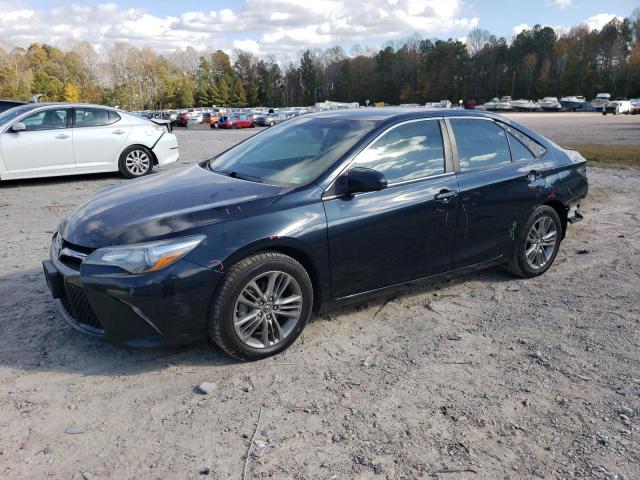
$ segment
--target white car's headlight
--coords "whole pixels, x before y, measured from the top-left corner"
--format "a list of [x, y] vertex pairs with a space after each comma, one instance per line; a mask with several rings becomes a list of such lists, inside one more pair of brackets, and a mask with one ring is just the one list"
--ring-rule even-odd
[[100, 248], [87, 257], [84, 263], [95, 265], [102, 265], [118, 267], [134, 274], [153, 272], [164, 268], [174, 263], [198, 246], [207, 236], [201, 235], [134, 244]]

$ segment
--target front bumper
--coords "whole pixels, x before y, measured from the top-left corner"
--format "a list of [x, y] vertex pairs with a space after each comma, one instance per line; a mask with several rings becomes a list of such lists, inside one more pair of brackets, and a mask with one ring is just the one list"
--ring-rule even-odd
[[218, 271], [203, 267], [184, 259], [160, 271], [142, 275], [129, 275], [110, 267], [102, 267], [83, 264], [77, 269], [64, 263], [55, 253], [52, 245], [51, 259], [42, 262], [48, 285], [63, 318], [75, 329], [83, 333], [104, 338], [115, 343], [138, 347], [171, 346], [184, 345], [206, 340], [208, 335], [209, 304], [222, 274]]

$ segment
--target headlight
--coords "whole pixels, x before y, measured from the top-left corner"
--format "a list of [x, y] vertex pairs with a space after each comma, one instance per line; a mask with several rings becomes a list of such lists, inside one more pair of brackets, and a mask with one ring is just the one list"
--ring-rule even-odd
[[207, 236], [198, 235], [158, 241], [101, 248], [92, 253], [83, 263], [87, 264], [112, 266], [121, 268], [131, 273], [138, 274], [157, 271], [174, 263], [198, 246]]

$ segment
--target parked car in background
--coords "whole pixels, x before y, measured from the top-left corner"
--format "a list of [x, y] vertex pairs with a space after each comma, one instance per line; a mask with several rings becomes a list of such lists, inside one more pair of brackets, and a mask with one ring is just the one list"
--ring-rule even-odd
[[206, 112], [204, 113], [203, 114], [203, 123], [207, 124], [211, 127], [209, 128], [215, 129], [219, 128], [220, 117], [216, 114], [211, 112]]
[[638, 99], [631, 99], [630, 102], [631, 106], [630, 113], [634, 115], [639, 114], [640, 114], [640, 98]]
[[0, 113], [7, 110], [15, 107], [18, 106], [26, 104], [26, 102], [10, 100], [0, 100]]
[[0, 114], [0, 180], [118, 171], [128, 178], [139, 177], [150, 173], [155, 165], [165, 165], [178, 161], [178, 145], [176, 137], [168, 131], [168, 126], [154, 123], [150, 120], [112, 108], [99, 105], [62, 103], [23, 104]]
[[[127, 345], [153, 346], [191, 343], [210, 338], [232, 356], [251, 361], [282, 352], [300, 335], [313, 310], [320, 311], [387, 292], [409, 282], [450, 272], [501, 265], [517, 276], [528, 278], [544, 274], [552, 265], [570, 224], [582, 219], [578, 208], [588, 189], [585, 160], [577, 151], [564, 149], [508, 118], [465, 110], [389, 109], [350, 110], [306, 115], [275, 126], [198, 165], [144, 178], [103, 191], [64, 218], [53, 237], [49, 259], [43, 263], [48, 285], [64, 318], [77, 330]], [[550, 295], [554, 292], [553, 280], [545, 283]]]
[[255, 128], [255, 123], [254, 118], [245, 114], [237, 115], [239, 114], [231, 114], [220, 117], [219, 122], [219, 127], [222, 128], [232, 129], [241, 128]]
[[287, 119], [287, 118], [284, 114], [276, 113], [269, 113], [266, 115], [258, 116], [255, 121], [257, 125], [264, 126], [273, 126]]
[[624, 100], [620, 99], [615, 100], [611, 101], [605, 106], [604, 106], [602, 111], [603, 115], [607, 115], [608, 113], [612, 113], [613, 115], [622, 114], [627, 114], [627, 115], [631, 113], [631, 102], [625, 99]]

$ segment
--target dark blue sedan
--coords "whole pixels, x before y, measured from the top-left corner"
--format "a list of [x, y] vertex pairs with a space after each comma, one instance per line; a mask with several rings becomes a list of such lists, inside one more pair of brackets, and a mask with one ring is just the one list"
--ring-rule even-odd
[[47, 281], [65, 319], [78, 330], [131, 346], [175, 345], [210, 339], [239, 360], [255, 360], [280, 352], [296, 340], [313, 311], [320, 311], [422, 278], [500, 264], [520, 278], [543, 274], [552, 264], [570, 223], [580, 220], [579, 203], [587, 194], [586, 161], [578, 152], [562, 148], [513, 121], [496, 115], [458, 110], [407, 110], [384, 108], [322, 113], [297, 117], [259, 133], [213, 159], [196, 166], [141, 178], [102, 191], [64, 219], [52, 240], [51, 258], [43, 263]]

